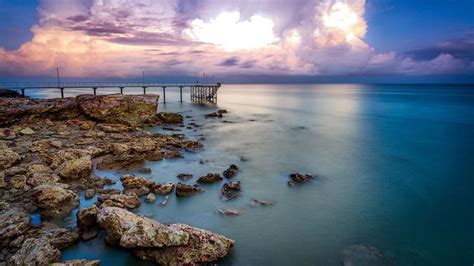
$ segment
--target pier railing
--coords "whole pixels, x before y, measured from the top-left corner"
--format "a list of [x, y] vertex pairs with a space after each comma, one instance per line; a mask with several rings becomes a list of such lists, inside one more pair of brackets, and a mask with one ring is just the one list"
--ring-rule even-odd
[[145, 82], [69, 82], [0, 82], [0, 88], [6, 89], [21, 90], [22, 95], [25, 96], [25, 90], [54, 89], [59, 89], [62, 98], [64, 98], [64, 89], [92, 89], [95, 96], [97, 93], [97, 89], [104, 88], [119, 88], [122, 95], [124, 88], [143, 88], [143, 94], [146, 94], [147, 88], [162, 88], [163, 93], [162, 97], [164, 102], [166, 102], [166, 88], [180, 88], [180, 100], [182, 103], [183, 99], [182, 94], [183, 88], [190, 88], [191, 100], [200, 102], [204, 101], [217, 102], [217, 90], [221, 87], [221, 83], [212, 84], [194, 83], [167, 83]]

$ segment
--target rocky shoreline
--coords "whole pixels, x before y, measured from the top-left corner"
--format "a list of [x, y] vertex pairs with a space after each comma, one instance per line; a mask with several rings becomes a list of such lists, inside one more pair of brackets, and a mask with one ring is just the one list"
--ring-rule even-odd
[[[132, 175], [124, 175], [117, 181], [95, 176], [94, 169], [130, 169], [141, 166], [147, 161], [158, 161], [163, 159], [181, 158], [183, 151], [196, 152], [203, 146], [200, 142], [187, 139], [183, 134], [164, 135], [147, 132], [143, 127], [175, 123], [182, 125], [184, 119], [180, 114], [157, 113], [158, 95], [136, 96], [113, 95], [103, 96], [81, 95], [74, 98], [54, 99], [0, 98], [0, 242], [1, 248], [0, 265], [50, 265], [99, 265], [99, 261], [80, 260], [60, 263], [60, 250], [82, 241], [87, 241], [97, 236], [99, 231], [105, 231], [107, 243], [127, 248], [139, 258], [154, 261], [159, 264], [172, 265], [193, 265], [213, 262], [227, 255], [235, 241], [215, 233], [181, 224], [163, 225], [158, 222], [132, 213], [127, 210], [139, 207], [143, 199], [152, 203], [157, 195], [166, 195], [163, 205], [174, 190], [177, 196], [188, 196], [204, 190], [197, 185], [175, 184], [171, 183], [159, 184], [149, 179]], [[77, 210], [77, 225], [71, 228], [63, 228], [55, 224], [53, 220], [71, 216], [71, 211], [79, 207], [79, 196], [82, 192], [89, 200], [97, 194], [97, 202], [91, 207]], [[237, 197], [240, 184], [227, 184], [222, 196]], [[204, 183], [222, 180], [219, 174], [212, 174], [203, 178]], [[110, 189], [105, 186], [118, 182], [122, 182], [123, 190]], [[232, 177], [238, 169], [233, 165], [223, 175]], [[32, 217], [39, 214], [41, 222], [33, 222]], [[192, 178], [188, 175], [182, 175], [183, 180]]]

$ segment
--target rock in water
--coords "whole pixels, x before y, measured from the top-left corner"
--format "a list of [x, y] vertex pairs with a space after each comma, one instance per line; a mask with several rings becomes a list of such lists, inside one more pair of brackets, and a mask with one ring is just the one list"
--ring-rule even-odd
[[167, 226], [161, 224], [153, 220], [134, 214], [123, 209], [106, 207], [101, 210], [98, 215], [98, 222], [107, 232], [107, 239], [108, 243], [113, 244], [132, 249], [135, 255], [142, 259], [152, 260], [161, 265], [192, 265], [209, 263], [225, 256], [229, 251], [233, 245], [234, 241], [218, 234], [182, 224], [174, 224]]
[[191, 179], [194, 176], [191, 174], [183, 173], [178, 175], [177, 174], [177, 178], [184, 181]]
[[79, 198], [77, 194], [70, 190], [54, 185], [41, 185], [34, 188], [32, 192], [32, 198], [33, 204], [40, 208], [42, 216], [48, 218], [60, 217], [65, 215], [71, 211], [71, 210], [79, 205]]
[[[289, 178], [292, 180], [287, 183], [290, 185], [294, 185], [294, 183], [304, 183], [305, 182], [314, 180], [314, 176], [309, 174], [294, 173], [289, 176]], [[291, 183], [292, 181], [293, 183]]]
[[182, 115], [174, 113], [169, 113], [161, 112], [157, 114], [157, 117], [160, 122], [167, 124], [179, 124], [183, 123], [183, 119], [184, 120]]
[[103, 206], [114, 207], [132, 209], [140, 207], [141, 203], [140, 200], [137, 195], [133, 194], [134, 195], [129, 195], [120, 194], [116, 195], [112, 195], [107, 198], [103, 203]]
[[197, 185], [188, 185], [180, 183], [179, 182], [176, 186], [176, 196], [190, 196], [196, 193], [203, 192], [204, 190]]
[[222, 215], [229, 216], [238, 216], [240, 213], [240, 211], [236, 209], [232, 208], [230, 209], [218, 209], [217, 212]]
[[30, 238], [26, 239], [21, 247], [11, 258], [11, 264], [16, 265], [48, 265], [51, 263], [60, 261], [60, 257], [61, 255], [59, 250], [51, 244], [47, 238], [43, 237], [39, 239]]
[[234, 164], [233, 164], [229, 166], [229, 168], [224, 171], [223, 174], [226, 178], [230, 178], [234, 177], [237, 173], [238, 169], [239, 170], [237, 166]]
[[167, 182], [167, 183], [157, 186], [153, 189], [156, 193], [162, 195], [166, 195], [170, 194], [173, 190], [175, 186], [175, 184], [170, 182]]
[[58, 263], [53, 263], [49, 265], [51, 266], [99, 266], [101, 261], [99, 260], [88, 260], [81, 259], [77, 260], [70, 260]]
[[156, 201], [156, 197], [154, 193], [149, 193], [146, 198], [145, 200], [150, 203], [154, 203]]
[[380, 250], [375, 247], [368, 245], [354, 245], [345, 249], [342, 253], [343, 258], [342, 259], [342, 264], [345, 266], [355, 266], [359, 265], [368, 266], [377, 266], [379, 265], [392, 266], [396, 264], [393, 261], [386, 257], [384, 255]]
[[221, 190], [221, 196], [223, 200], [229, 200], [238, 197], [240, 194], [241, 188], [240, 181], [235, 181], [227, 183], [224, 184], [222, 189]]
[[223, 178], [219, 175], [221, 174], [215, 173], [209, 173], [205, 176], [201, 176], [197, 181], [198, 183], [207, 184], [214, 183], [222, 180]]
[[77, 219], [77, 225], [79, 229], [81, 234], [81, 238], [86, 241], [91, 239], [98, 235], [98, 226], [96, 221], [97, 219], [97, 215], [99, 211], [98, 207], [96, 205], [92, 205], [92, 206], [88, 208], [84, 208], [79, 210], [76, 215]]
[[128, 95], [105, 95], [101, 96], [87, 95], [80, 95], [75, 98], [75, 102], [79, 109], [86, 115], [94, 119], [111, 123], [119, 123], [131, 126], [138, 126], [155, 119], [158, 103], [159, 95], [136, 95], [132, 96]]

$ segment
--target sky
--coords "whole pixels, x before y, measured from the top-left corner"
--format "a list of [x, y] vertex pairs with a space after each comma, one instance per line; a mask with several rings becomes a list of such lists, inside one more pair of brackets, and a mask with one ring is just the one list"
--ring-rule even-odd
[[148, 79], [196, 79], [196, 77], [231, 82], [338, 82], [353, 81], [398, 82], [474, 82], [474, 0], [237, 0], [0, 0], [0, 75], [3, 79], [54, 78], [58, 66], [62, 76], [74, 79], [130, 79], [141, 77], [144, 71]]

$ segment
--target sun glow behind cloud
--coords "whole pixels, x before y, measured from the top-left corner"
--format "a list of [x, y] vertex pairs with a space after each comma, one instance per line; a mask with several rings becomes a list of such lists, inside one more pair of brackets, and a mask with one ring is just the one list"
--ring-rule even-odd
[[185, 36], [189, 37], [193, 40], [217, 45], [228, 51], [262, 48], [270, 45], [278, 41], [273, 31], [274, 24], [272, 20], [258, 15], [254, 15], [247, 20], [240, 21], [240, 12], [224, 12], [208, 22], [199, 19], [195, 19], [190, 23], [190, 28], [184, 31]]

